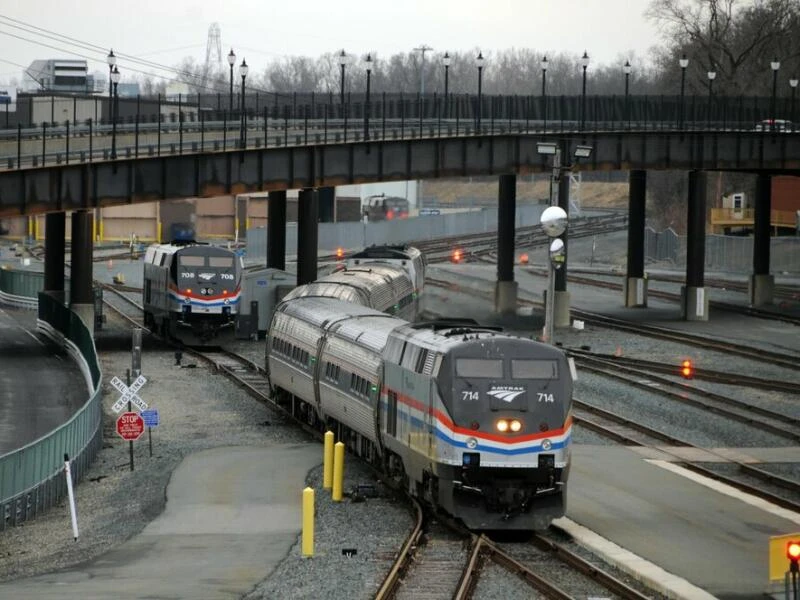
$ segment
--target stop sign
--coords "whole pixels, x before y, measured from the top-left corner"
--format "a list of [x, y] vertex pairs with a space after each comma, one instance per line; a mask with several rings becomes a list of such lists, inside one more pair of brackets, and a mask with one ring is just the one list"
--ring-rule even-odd
[[117, 418], [116, 427], [117, 432], [124, 440], [133, 441], [137, 440], [142, 434], [144, 430], [144, 421], [138, 413], [132, 412], [125, 412]]

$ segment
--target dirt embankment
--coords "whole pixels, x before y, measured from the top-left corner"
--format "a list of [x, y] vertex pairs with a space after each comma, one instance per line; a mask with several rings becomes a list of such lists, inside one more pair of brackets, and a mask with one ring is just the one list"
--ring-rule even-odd
[[[435, 199], [441, 204], [477, 205], [483, 206], [496, 204], [498, 196], [498, 182], [495, 177], [494, 180], [446, 179], [423, 181], [421, 187], [421, 195], [423, 199]], [[597, 182], [583, 182], [578, 185], [574, 184], [571, 189], [571, 198], [579, 200], [582, 207], [612, 207], [625, 208], [628, 204], [628, 182], [621, 183]], [[535, 181], [517, 179], [517, 202], [539, 201], [548, 197], [549, 183], [546, 177], [538, 176]]]

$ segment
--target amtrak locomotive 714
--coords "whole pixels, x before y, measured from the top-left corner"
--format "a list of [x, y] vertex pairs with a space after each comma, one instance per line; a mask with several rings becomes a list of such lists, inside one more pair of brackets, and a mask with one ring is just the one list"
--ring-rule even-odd
[[233, 339], [235, 320], [239, 310], [241, 295], [242, 259], [231, 250], [192, 242], [175, 242], [171, 244], [154, 244], [147, 249], [144, 261], [143, 300], [146, 326], [163, 335], [193, 346], [216, 346]]
[[305, 297], [282, 302], [275, 311], [267, 338], [266, 366], [275, 397], [298, 415], [320, 428], [333, 428], [352, 451], [377, 465], [406, 485], [411, 494], [428, 501], [477, 530], [534, 530], [546, 528], [552, 520], [564, 514], [570, 458], [572, 374], [564, 353], [555, 347], [481, 327], [473, 322], [441, 322], [413, 324], [362, 306], [327, 298]]

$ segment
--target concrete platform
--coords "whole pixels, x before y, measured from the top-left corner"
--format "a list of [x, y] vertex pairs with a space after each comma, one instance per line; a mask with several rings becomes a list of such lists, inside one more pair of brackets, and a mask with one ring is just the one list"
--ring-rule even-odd
[[168, 487], [166, 509], [137, 536], [96, 560], [75, 568], [0, 585], [0, 598], [75, 599], [194, 598], [208, 600], [239, 599], [268, 575], [287, 554], [295, 543], [301, 527], [301, 496], [307, 472], [321, 461], [319, 443], [252, 448], [236, 447], [202, 451], [187, 457], [173, 474]]
[[[767, 588], [769, 537], [795, 531], [800, 527], [800, 515], [755, 499], [665, 462], [645, 460], [636, 452], [623, 446], [574, 446], [567, 515], [570, 519], [633, 553], [659, 566], [668, 574], [675, 575], [719, 598], [739, 599], [760, 597]], [[667, 577], [662, 575], [661, 582], [674, 597], [693, 598], [702, 595], [680, 594], [678, 589], [667, 587]], [[611, 546], [601, 545], [596, 551], [612, 560]], [[655, 587], [660, 581], [647, 581]]]

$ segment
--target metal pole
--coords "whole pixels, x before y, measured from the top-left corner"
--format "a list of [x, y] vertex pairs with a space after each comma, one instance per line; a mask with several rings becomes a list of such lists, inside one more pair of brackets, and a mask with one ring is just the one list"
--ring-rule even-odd
[[547, 131], [547, 109], [546, 82], [546, 69], [542, 69], [542, 93], [543, 115], [543, 131]]
[[778, 69], [773, 69], [773, 84], [772, 89], [771, 108], [770, 112], [771, 130], [773, 131], [775, 130], [776, 106], [777, 80]]
[[161, 146], [161, 130], [160, 126], [161, 118], [161, 95], [162, 94], [158, 93], [158, 102], [157, 106], [158, 110], [157, 115], [157, 155], [160, 156]]
[[366, 94], [365, 117], [365, 141], [369, 141], [369, 121], [371, 110], [370, 98], [371, 82], [371, 69], [367, 69], [367, 81]]
[[686, 67], [681, 67], [681, 89], [680, 96], [679, 119], [679, 129], [683, 131], [684, 123], [684, 97], [685, 85]]
[[448, 101], [449, 97], [449, 65], [445, 65], [445, 85], [444, 89], [445, 115], [445, 119], [449, 118], [449, 105]]
[[114, 91], [113, 97], [112, 118], [112, 146], [111, 159], [117, 159], [116, 150], [116, 128], [117, 116], [116, 114], [118, 106], [118, 102], [117, 83], [113, 83]]
[[[21, 130], [22, 126], [21, 123], [18, 123], [17, 148], [17, 169], [21, 168]], [[91, 137], [90, 138], [90, 144], [91, 142]], [[91, 132], [90, 135], [91, 136]]]
[[341, 71], [340, 84], [340, 103], [344, 111], [344, 100], [345, 78], [345, 65], [341, 63], [340, 67]]
[[137, 108], [135, 126], [135, 157], [138, 158], [139, 138], [139, 131], [140, 109], [140, 96], [141, 95], [137, 94]]
[[[129, 443], [130, 471], [134, 471], [134, 454], [133, 443], [132, 439]], [[126, 369], [126, 384], [128, 388], [131, 386], [131, 373], [130, 369]], [[128, 412], [132, 412], [132, 407], [131, 402], [129, 399], [127, 410]]]
[[583, 67], [582, 90], [582, 98], [581, 121], [581, 131], [585, 130], [586, 110], [586, 73], [587, 67], [585, 64]]
[[[548, 286], [545, 301], [545, 311], [544, 342], [552, 345], [553, 333], [554, 311], [555, 279], [555, 269], [550, 259], [549, 250], [550, 241], [556, 238], [548, 238], [549, 242], [546, 244], [548, 271]], [[557, 147], [554, 157], [550, 181], [550, 206], [557, 206], [558, 204], [556, 193], [558, 189], [556, 185], [556, 177], [560, 174], [561, 164], [561, 148]]]
[[229, 100], [229, 110], [232, 114], [233, 104], [233, 64], [230, 64], [230, 77]]
[[630, 119], [629, 96], [629, 73], [625, 73], [625, 116], [627, 123], [627, 129], [630, 129]]
[[480, 135], [481, 126], [482, 100], [482, 66], [478, 66], [478, 95], [477, 118], [477, 131]]
[[246, 148], [246, 127], [245, 104], [245, 82], [246, 76], [243, 75], [242, 78], [241, 105], [240, 134], [240, 138], [241, 148], [244, 149]]

